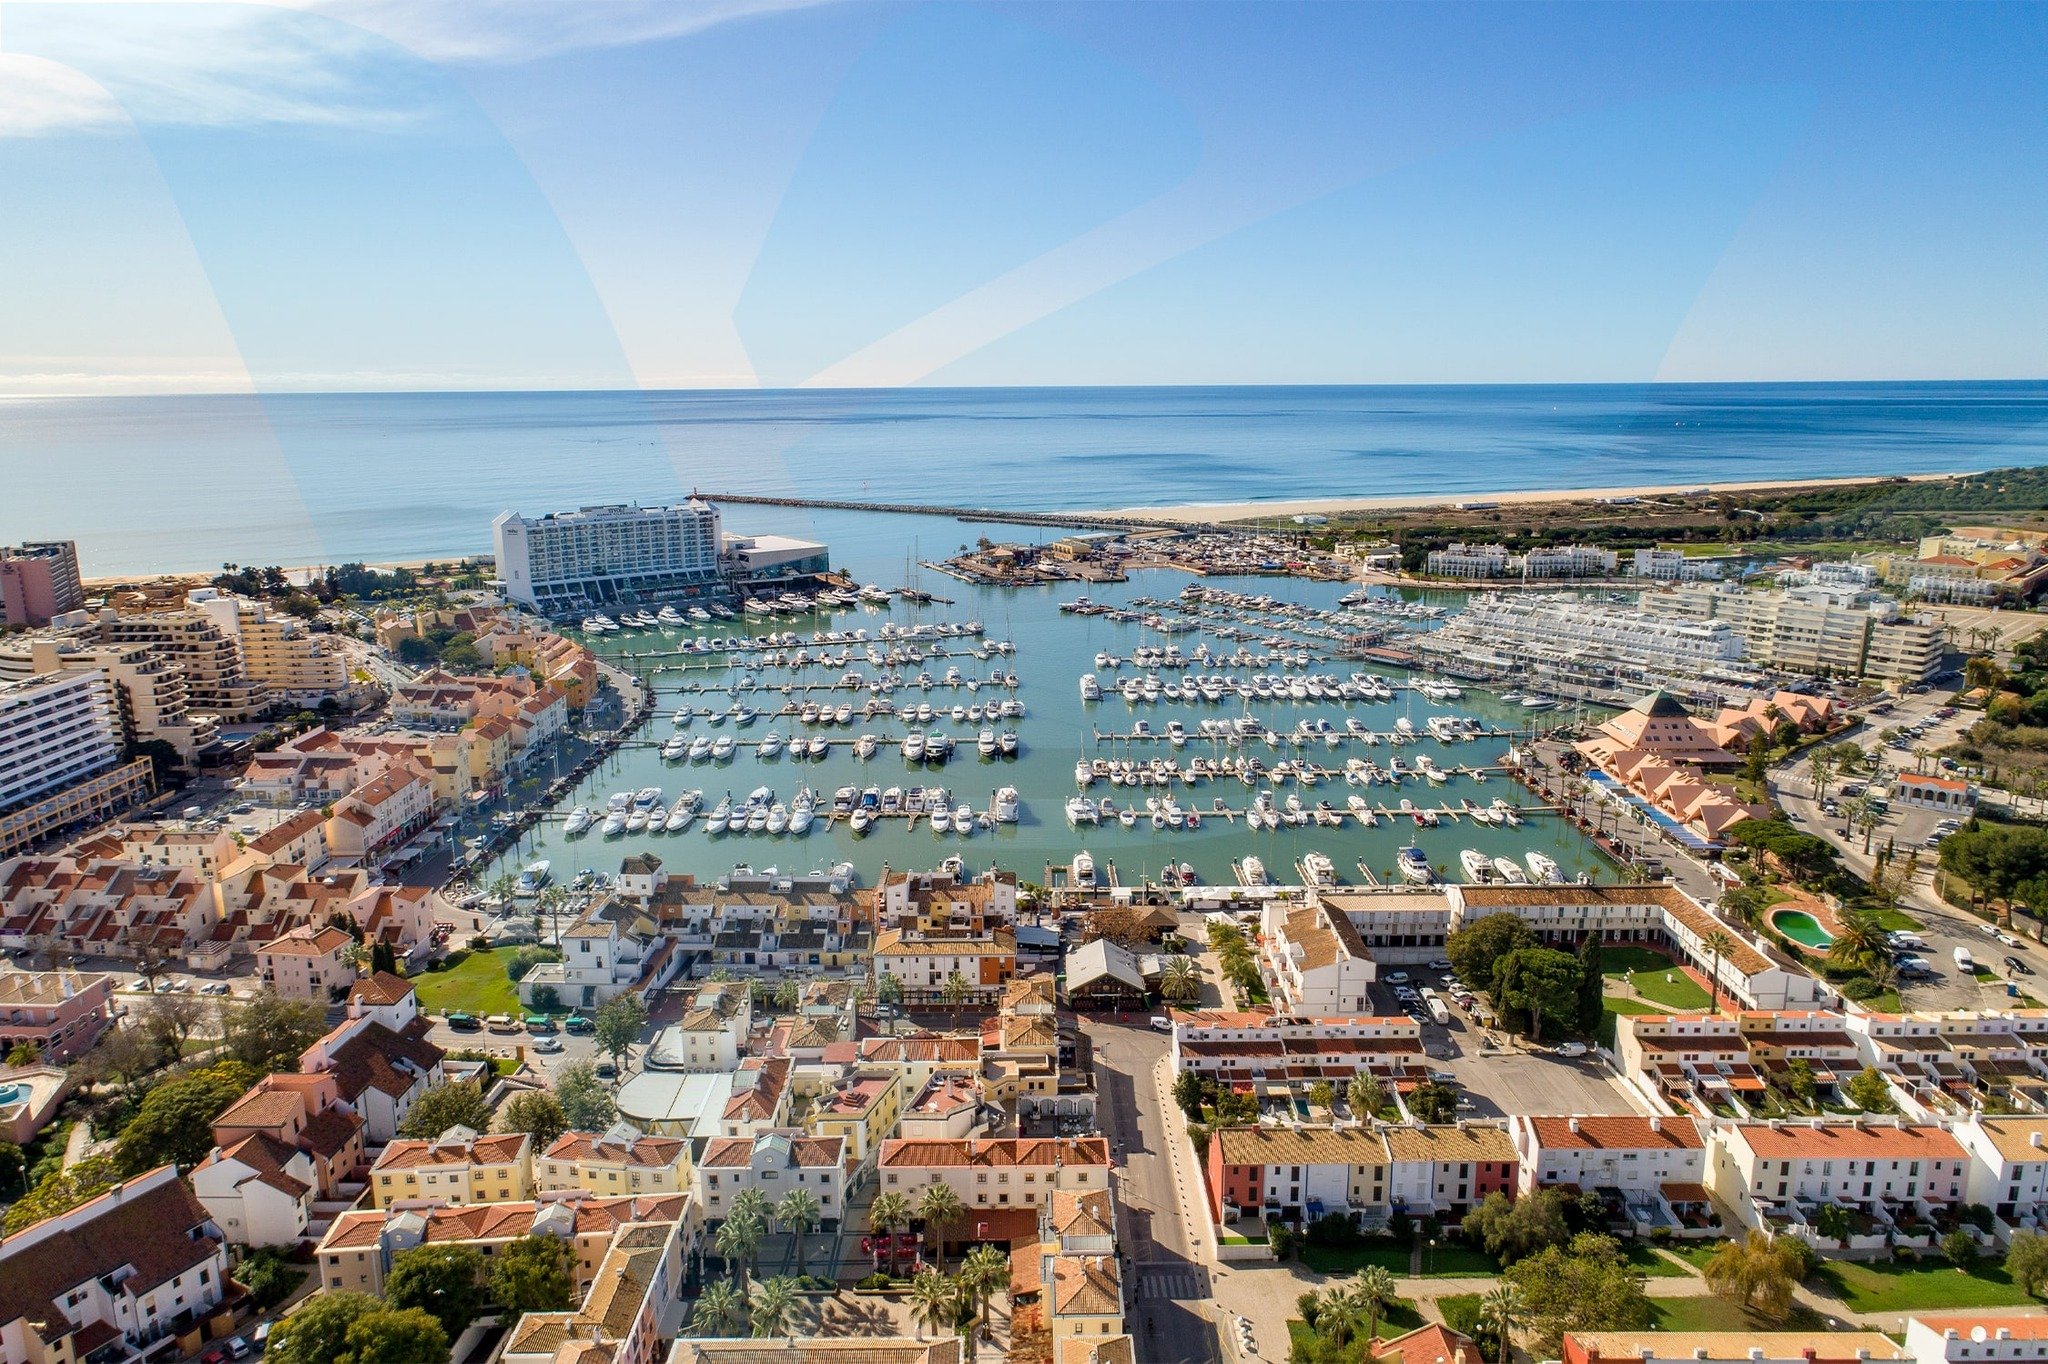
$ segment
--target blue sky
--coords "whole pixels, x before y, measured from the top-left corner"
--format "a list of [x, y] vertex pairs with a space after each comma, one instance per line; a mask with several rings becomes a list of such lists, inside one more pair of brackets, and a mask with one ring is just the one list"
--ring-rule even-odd
[[0, 394], [217, 390], [969, 384], [1278, 383], [2043, 377], [2048, 347], [2048, 8], [2020, 5], [965, 4], [495, 0], [300, 0], [294, 4], [0, 3]]

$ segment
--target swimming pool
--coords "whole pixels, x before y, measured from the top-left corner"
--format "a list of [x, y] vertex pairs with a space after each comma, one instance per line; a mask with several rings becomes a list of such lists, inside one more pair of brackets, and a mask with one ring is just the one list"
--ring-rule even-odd
[[1832, 945], [1832, 937], [1813, 915], [1803, 911], [1787, 910], [1773, 914], [1771, 921], [1774, 927], [1786, 937], [1805, 946], [1821, 951], [1827, 950]]

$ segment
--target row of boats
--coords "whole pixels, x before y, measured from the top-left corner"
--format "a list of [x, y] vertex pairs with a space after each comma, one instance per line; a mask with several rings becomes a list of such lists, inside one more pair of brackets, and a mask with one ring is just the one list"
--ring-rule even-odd
[[1163, 741], [1178, 749], [1195, 738], [1237, 749], [1255, 741], [1276, 749], [1286, 745], [1303, 748], [1318, 741], [1332, 750], [1353, 742], [1372, 748], [1384, 743], [1398, 746], [1420, 741], [1425, 735], [1441, 743], [1452, 744], [1487, 736], [1486, 724], [1472, 717], [1442, 715], [1430, 717], [1420, 732], [1406, 716], [1396, 719], [1392, 730], [1374, 731], [1356, 717], [1346, 717], [1341, 727], [1325, 717], [1302, 717], [1289, 732], [1277, 731], [1249, 714], [1234, 720], [1202, 719], [1190, 730], [1186, 722], [1174, 718], [1157, 730], [1148, 719], [1134, 720], [1128, 733], [1113, 737], [1128, 742]]
[[968, 803], [953, 803], [949, 792], [944, 787], [879, 788], [870, 786], [856, 793], [853, 787], [842, 788], [834, 797], [834, 810], [845, 814], [855, 835], [865, 834], [876, 822], [894, 817], [924, 817], [934, 833], [953, 832], [969, 836], [979, 829], [1018, 821], [1022, 803], [1015, 786], [1003, 786], [994, 792], [989, 811], [977, 814]]
[[742, 600], [738, 609], [710, 599], [681, 608], [666, 604], [657, 609], [622, 610], [616, 618], [599, 612], [583, 618], [580, 624], [585, 633], [596, 634], [678, 627], [746, 617], [760, 618], [801, 615], [820, 610], [846, 609], [861, 605], [887, 606], [891, 599], [890, 590], [871, 584], [852, 589], [825, 588], [811, 594], [792, 592], [756, 595]]
[[1271, 792], [1260, 792], [1250, 806], [1238, 811], [1217, 796], [1207, 811], [1181, 804], [1171, 796], [1146, 796], [1141, 807], [1121, 805], [1112, 798], [1080, 795], [1067, 799], [1063, 810], [1071, 827], [1115, 823], [1129, 829], [1148, 822], [1154, 830], [1200, 829], [1204, 818], [1243, 818], [1248, 829], [1342, 825], [1347, 818], [1364, 827], [1374, 827], [1383, 820], [1409, 819], [1418, 827], [1437, 827], [1446, 812], [1485, 825], [1517, 827], [1523, 822], [1520, 810], [1502, 798], [1484, 806], [1467, 799], [1458, 810], [1439, 810], [1420, 806], [1404, 798], [1397, 809], [1377, 808], [1360, 795], [1349, 796], [1342, 807], [1327, 799], [1311, 805], [1294, 792], [1277, 799]]
[[1483, 767], [1462, 767], [1447, 771], [1425, 753], [1412, 760], [1395, 756], [1385, 769], [1369, 759], [1349, 758], [1342, 769], [1321, 767], [1311, 762], [1283, 759], [1269, 766], [1256, 756], [1212, 758], [1197, 755], [1184, 768], [1177, 758], [1127, 759], [1078, 759], [1073, 770], [1077, 786], [1084, 790], [1100, 780], [1114, 786], [1152, 786], [1195, 785], [1211, 781], [1236, 780], [1248, 788], [1294, 783], [1309, 787], [1340, 776], [1347, 785], [1363, 788], [1379, 785], [1398, 786], [1415, 776], [1440, 786], [1456, 775], [1481, 784], [1489, 779]]
[[[802, 787], [786, 806], [769, 786], [758, 787], [736, 802], [729, 791], [709, 811], [704, 810], [702, 789], [685, 790], [666, 808], [660, 787], [611, 795], [602, 814], [579, 804], [565, 822], [564, 834], [574, 838], [597, 826], [607, 838], [635, 832], [685, 833], [702, 817], [707, 833], [758, 833], [804, 835], [820, 817], [822, 801], [810, 787]], [[1022, 804], [1015, 786], [1005, 786], [995, 791], [989, 811], [977, 814], [968, 803], [954, 804], [946, 788], [916, 786], [909, 789], [869, 787], [863, 790], [850, 785], [839, 788], [831, 798], [830, 812], [848, 819], [855, 833], [865, 832], [876, 819], [912, 815], [926, 816], [936, 832], [954, 831], [970, 835], [976, 828], [1017, 821]], [[548, 864], [540, 861], [526, 870], [540, 879], [517, 894], [532, 895], [545, 881]]]
[[[1468, 884], [1561, 884], [1564, 879], [1560, 866], [1546, 854], [1532, 851], [1524, 855], [1528, 870], [1507, 856], [1493, 857], [1474, 849], [1465, 849], [1459, 858]], [[1413, 843], [1398, 850], [1395, 867], [1403, 879], [1414, 884], [1434, 884], [1439, 878], [1426, 853]], [[1337, 883], [1334, 863], [1327, 855], [1312, 851], [1301, 857], [1302, 874], [1309, 884], [1327, 887]], [[1261, 858], [1249, 854], [1237, 863], [1239, 877], [1246, 885], [1268, 885], [1271, 880]]]
[[1467, 848], [1460, 853], [1460, 860], [1466, 881], [1472, 884], [1557, 884], [1563, 881], [1561, 869], [1556, 861], [1543, 853], [1531, 850], [1523, 856], [1529, 870], [1525, 873], [1521, 864], [1506, 856], [1490, 856], [1478, 850]]
[[[1327, 701], [1360, 703], [1394, 701], [1396, 688], [1379, 675], [1356, 671], [1345, 678], [1315, 672], [1240, 676], [1233, 674], [1192, 674], [1177, 678], [1151, 673], [1111, 680], [1111, 688], [1130, 705], [1155, 704], [1161, 701], [1218, 704], [1228, 701], [1287, 702]], [[1082, 673], [1077, 684], [1083, 702], [1101, 701], [1107, 693], [1097, 673]], [[1462, 689], [1447, 683], [1415, 684], [1414, 689], [1439, 702], [1462, 698]]]

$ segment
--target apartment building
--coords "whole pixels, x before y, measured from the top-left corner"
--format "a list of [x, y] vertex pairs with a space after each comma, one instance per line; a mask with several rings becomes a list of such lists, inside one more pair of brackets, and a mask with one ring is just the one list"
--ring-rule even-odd
[[1627, 1195], [1669, 1197], [1672, 1189], [1690, 1193], [1706, 1183], [1706, 1143], [1691, 1117], [1510, 1115], [1507, 1130], [1517, 1158], [1519, 1188], [1526, 1193], [1542, 1187], [1573, 1186], [1583, 1190], [1616, 1189]]
[[1425, 556], [1425, 571], [1432, 576], [1469, 580], [1487, 580], [1507, 577], [1512, 556], [1506, 547], [1500, 544], [1471, 544], [1463, 542], [1454, 542], [1445, 548], [1431, 551]]
[[225, 1334], [234, 1319], [222, 1310], [228, 1283], [228, 1262], [222, 1233], [171, 1165], [129, 1179], [77, 1207], [18, 1229], [0, 1243], [0, 1364], [36, 1364], [142, 1354], [168, 1338], [176, 1339], [175, 1354], [188, 1355], [199, 1349], [207, 1336]]
[[28, 807], [115, 767], [121, 749], [114, 701], [105, 674], [96, 668], [70, 668], [0, 685], [0, 814]]
[[999, 927], [1012, 928], [1016, 925], [1018, 880], [1015, 873], [992, 869], [971, 879], [948, 871], [886, 872], [876, 890], [877, 927], [913, 935], [986, 934]]
[[1683, 551], [1644, 547], [1633, 550], [1632, 571], [1636, 578], [1671, 582], [1719, 579], [1723, 566], [1717, 561], [1686, 555]]
[[[643, 907], [609, 895], [592, 904], [562, 938], [563, 960], [536, 966], [518, 983], [523, 1001], [531, 1005], [536, 989], [551, 988], [560, 1001], [576, 1008], [591, 1009], [626, 991], [644, 993], [667, 986], [684, 957], [657, 929]], [[704, 1064], [699, 1067], [694, 1056], [683, 1068], [730, 1069], [743, 1029], [729, 1046], [713, 1048], [707, 1031]], [[681, 1025], [685, 1033], [704, 1031], [703, 1022], [686, 1016]]]
[[340, 996], [356, 978], [356, 970], [348, 961], [348, 950], [355, 945], [355, 938], [331, 925], [301, 925], [258, 947], [255, 954], [262, 982], [284, 998], [327, 1003]]
[[80, 635], [106, 643], [147, 645], [180, 670], [185, 679], [188, 703], [193, 711], [229, 724], [256, 721], [276, 707], [266, 685], [246, 674], [238, 639], [207, 614], [190, 606], [177, 610], [125, 616], [106, 608], [77, 628]]
[[215, 924], [211, 897], [203, 880], [185, 869], [135, 866], [101, 859], [18, 858], [0, 865], [0, 943], [11, 949], [53, 939], [80, 955], [134, 956], [147, 951], [168, 958], [191, 952], [210, 936]]
[[521, 1202], [533, 1199], [535, 1188], [530, 1136], [525, 1133], [482, 1134], [458, 1125], [431, 1139], [400, 1139], [387, 1144], [370, 1170], [368, 1194], [371, 1207], [380, 1209], [421, 1201], [456, 1204]]
[[1440, 629], [1417, 638], [1415, 646], [1445, 670], [1461, 676], [1514, 676], [1518, 681], [1605, 691], [1650, 689], [1678, 680], [1704, 678], [1731, 685], [1753, 683], [1756, 670], [1743, 664], [1744, 641], [1726, 621], [1679, 619], [1571, 597], [1521, 594], [1513, 596], [1479, 595]]
[[563, 1133], [534, 1160], [535, 1187], [544, 1192], [578, 1189], [601, 1195], [691, 1193], [695, 1183], [690, 1141], [646, 1134], [623, 1122], [602, 1133], [572, 1131]]
[[421, 1027], [396, 1033], [368, 1015], [343, 1021], [301, 1055], [300, 1070], [306, 1074], [329, 1073], [334, 1077], [340, 1099], [363, 1117], [369, 1142], [380, 1145], [395, 1140], [405, 1118], [418, 1098], [444, 1078], [443, 1051], [424, 1039]]
[[1173, 1010], [1170, 1056], [1174, 1074], [1188, 1071], [1232, 1084], [1289, 1083], [1307, 1084], [1327, 1078], [1340, 1091], [1360, 1069], [1376, 1075], [1388, 1086], [1423, 1081], [1428, 1068], [1419, 1025], [1407, 1016], [1302, 1016], [1261, 1011]]
[[1590, 545], [1572, 545], [1535, 548], [1529, 550], [1520, 558], [1521, 576], [1528, 580], [1613, 577], [1617, 569], [1618, 555], [1613, 551]]
[[1389, 1214], [1389, 1155], [1379, 1132], [1371, 1127], [1309, 1127], [1296, 1125], [1221, 1128], [1212, 1133], [1204, 1163], [1211, 1215], [1220, 1223], [1247, 1216], [1255, 1220], [1276, 1217], [1295, 1223], [1311, 1222], [1329, 1213], [1347, 1214], [1372, 1224]]
[[850, 1163], [844, 1138], [811, 1136], [798, 1129], [776, 1128], [745, 1137], [715, 1138], [707, 1144], [695, 1169], [695, 1199], [707, 1221], [723, 1221], [741, 1191], [756, 1189], [772, 1204], [799, 1188], [817, 1199], [821, 1228], [835, 1231], [844, 1213]]
[[314, 633], [301, 619], [263, 602], [208, 587], [190, 592], [186, 603], [210, 619], [220, 631], [237, 642], [245, 675], [266, 687], [275, 699], [295, 706], [311, 706], [349, 690], [349, 670], [345, 658], [330, 636]]
[[811, 1132], [817, 1136], [843, 1139], [853, 1159], [864, 1168], [872, 1165], [882, 1141], [896, 1132], [905, 1098], [901, 1077], [893, 1070], [880, 1069], [871, 1071], [855, 1070], [835, 1081], [830, 1089], [813, 1103], [806, 1121]]
[[599, 1364], [660, 1364], [664, 1324], [673, 1321], [690, 1265], [692, 1238], [683, 1222], [625, 1224], [617, 1230], [577, 1310], [566, 1312], [526, 1312], [519, 1317], [506, 1337], [498, 1364]]
[[492, 527], [498, 577], [509, 600], [549, 615], [591, 603], [616, 601], [621, 593], [650, 594], [705, 588], [715, 583], [720, 572], [721, 524], [717, 507], [695, 499], [667, 507], [605, 505], [530, 518], [508, 511], [495, 518]]
[[424, 829], [437, 808], [432, 780], [427, 772], [410, 762], [398, 762], [332, 804], [323, 832], [329, 855], [336, 860], [353, 860], [373, 867], [405, 840]]
[[899, 931], [884, 931], [876, 936], [873, 955], [876, 972], [893, 976], [902, 985], [904, 1001], [913, 1004], [946, 1003], [949, 983], [957, 975], [967, 986], [962, 1005], [988, 1007], [999, 1002], [1006, 983], [1015, 975], [1016, 957], [1015, 935], [1000, 928], [983, 937], [915, 937]]
[[113, 1021], [111, 1011], [112, 982], [109, 976], [61, 970], [48, 972], [14, 971], [0, 973], [0, 1055], [23, 1045], [35, 1046], [44, 1062], [61, 1064], [90, 1050]]
[[0, 547], [0, 625], [10, 629], [47, 625], [53, 617], [83, 608], [84, 598], [74, 541], [30, 542], [11, 547]]
[[1519, 1157], [1508, 1131], [1494, 1124], [1462, 1122], [1451, 1124], [1393, 1126], [1380, 1130], [1387, 1153], [1387, 1192], [1391, 1207], [1417, 1215], [1460, 1217], [1497, 1191], [1512, 1198], [1518, 1186]]
[[1942, 1126], [1890, 1120], [1833, 1121], [1817, 1119], [1717, 1124], [1715, 1157], [1709, 1168], [1709, 1184], [1747, 1219], [1761, 1221], [1781, 1208], [1840, 1204], [1890, 1219], [1889, 1210], [1963, 1202], [1972, 1162], [1961, 1142]]
[[112, 690], [120, 740], [124, 747], [145, 740], [157, 740], [170, 744], [187, 767], [194, 765], [200, 752], [218, 739], [218, 727], [211, 717], [192, 713], [184, 673], [149, 645], [83, 641], [68, 635], [26, 636], [0, 642], [0, 683], [76, 668], [96, 668], [106, 675]]
[[1917, 683], [1937, 672], [1946, 646], [1939, 624], [1904, 616], [1895, 602], [1859, 588], [1817, 585], [1774, 591], [1750, 591], [1732, 585], [1680, 586], [1641, 595], [1641, 611], [1662, 618], [1697, 623], [1725, 622], [1741, 637], [1748, 660], [1768, 667], [1838, 677]]
[[945, 1182], [967, 1209], [1041, 1207], [1055, 1191], [1082, 1192], [1109, 1188], [1110, 1160], [1107, 1140], [1098, 1136], [1073, 1138], [977, 1138], [964, 1140], [894, 1139], [883, 1142], [877, 1167], [880, 1190], [899, 1192], [915, 1203], [923, 1188]]
[[789, 874], [772, 869], [737, 868], [707, 884], [666, 876], [656, 864], [643, 873], [621, 874], [620, 894], [643, 902], [650, 917], [679, 950], [696, 954], [705, 973], [722, 967], [737, 974], [797, 971], [810, 978], [822, 972], [858, 970], [865, 976], [875, 943], [870, 897], [856, 896], [844, 871]]
[[421, 1245], [468, 1245], [489, 1258], [512, 1242], [530, 1235], [554, 1235], [570, 1243], [573, 1275], [579, 1292], [589, 1292], [621, 1229], [635, 1223], [677, 1224], [686, 1216], [688, 1199], [676, 1195], [609, 1198], [577, 1192], [550, 1195], [533, 1201], [417, 1208], [352, 1210], [338, 1216], [318, 1245], [315, 1260], [322, 1290], [380, 1294], [395, 1255]]
[[1313, 1017], [1364, 1014], [1371, 1006], [1369, 988], [1378, 972], [1369, 950], [1347, 915], [1317, 902], [1303, 904], [1276, 899], [1268, 901], [1262, 911], [1261, 973], [1280, 1013]]
[[354, 1199], [354, 1188], [345, 1189], [366, 1163], [365, 1125], [360, 1115], [341, 1100], [338, 1082], [332, 1074], [279, 1073], [262, 1078], [214, 1121], [211, 1131], [217, 1149], [230, 1150], [249, 1137], [261, 1135], [305, 1154], [310, 1162], [317, 1197]]

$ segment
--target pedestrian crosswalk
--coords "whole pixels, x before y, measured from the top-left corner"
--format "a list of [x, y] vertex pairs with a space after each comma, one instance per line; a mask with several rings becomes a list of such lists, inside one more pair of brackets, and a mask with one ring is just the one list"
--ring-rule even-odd
[[1207, 1272], [1200, 1267], [1177, 1262], [1170, 1264], [1143, 1264], [1138, 1267], [1137, 1295], [1139, 1299], [1160, 1300], [1201, 1300], [1211, 1296]]

